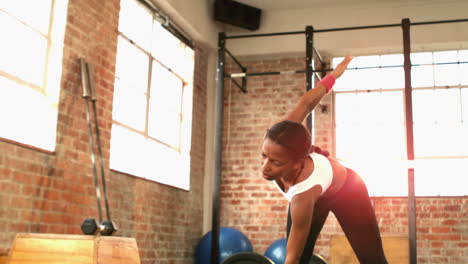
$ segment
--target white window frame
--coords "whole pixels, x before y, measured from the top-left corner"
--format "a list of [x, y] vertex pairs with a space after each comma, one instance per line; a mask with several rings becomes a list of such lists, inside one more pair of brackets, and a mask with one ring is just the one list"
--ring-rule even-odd
[[[0, 112], [4, 113], [0, 117], [0, 139], [9, 142], [33, 149], [50, 153], [55, 152], [58, 111], [58, 105], [62, 67], [63, 46], [67, 14], [68, 0], [61, 1], [51, 0], [48, 9], [48, 20], [47, 29], [41, 27], [30, 12], [40, 12], [41, 8], [34, 8], [34, 5], [43, 5], [43, 2], [31, 2], [29, 7], [17, 1], [10, 1], [4, 6], [0, 4], [0, 14], [6, 23], [11, 23], [12, 28], [2, 24], [4, 30], [11, 30], [16, 27], [45, 42], [43, 64], [39, 66], [41, 72], [30, 68], [37, 67], [26, 52], [15, 52], [4, 54], [8, 65], [0, 66]], [[20, 50], [25, 41], [17, 39], [13, 42], [6, 32], [7, 36], [0, 45], [4, 53], [11, 49]], [[27, 75], [42, 73], [37, 81], [28, 80]], [[12, 61], [24, 63], [20, 65], [14, 65]], [[20, 34], [13, 34], [14, 37], [19, 38]], [[28, 42], [27, 46], [36, 44]], [[18, 66], [22, 69], [18, 73]], [[9, 47], [6, 45], [15, 45]]]
[[[138, 40], [133, 40], [123, 32], [119, 31], [119, 45], [129, 45], [139, 54], [147, 57], [148, 64], [147, 81], [147, 86], [137, 88], [144, 90], [145, 98], [144, 122], [143, 126], [130, 125], [118, 120], [118, 111], [131, 111], [131, 109], [122, 109], [116, 104], [116, 100], [121, 100], [117, 97], [120, 90], [130, 91], [122, 82], [122, 88], [119, 74], [126, 74], [117, 72], [119, 61], [117, 61], [114, 94], [114, 102], [110, 158], [110, 168], [115, 171], [121, 172], [185, 190], [190, 190], [190, 154], [192, 131], [193, 73], [194, 61], [194, 51], [189, 47], [192, 53], [191, 61], [193, 70], [187, 75], [170, 68], [151, 52], [152, 44], [138, 42]], [[152, 75], [153, 65], [157, 66], [175, 79], [180, 81], [181, 88], [180, 101], [180, 108], [177, 113], [180, 132], [177, 140], [172, 142], [151, 135], [152, 119], [150, 110], [152, 99], [155, 95], [155, 89], [152, 85], [157, 85], [158, 80]], [[154, 27], [159, 25], [156, 14], [136, 0], [121, 0], [121, 7], [125, 4], [135, 4], [153, 15], [152, 21]], [[137, 113], [129, 113], [131, 117]], [[139, 30], [137, 27], [130, 30]], [[116, 58], [119, 60], [119, 53]], [[181, 40], [179, 45], [183, 45]]]
[[[406, 160], [406, 145], [404, 135], [404, 116], [401, 116], [401, 124], [402, 134], [400, 135], [402, 151], [400, 156], [392, 159], [382, 160], [377, 150], [373, 157], [366, 156], [366, 158], [359, 157], [359, 147], [353, 146], [354, 158], [350, 153], [344, 157], [337, 148], [337, 158], [352, 168], [362, 172], [361, 175], [368, 184], [369, 193], [374, 196], [407, 196], [407, 169], [411, 167], [415, 168], [415, 183], [417, 196], [467, 196], [468, 192], [465, 187], [468, 183], [465, 177], [450, 176], [456, 172], [455, 165], [462, 169], [463, 173], [468, 172], [468, 150], [454, 155], [444, 154], [424, 155], [418, 154], [418, 136], [422, 135], [418, 128], [418, 119], [414, 118], [415, 156], [415, 160], [410, 162]], [[398, 87], [379, 89], [379, 85], [389, 79], [384, 76], [372, 79], [370, 74], [365, 78], [360, 78], [360, 82], [365, 88], [357, 87], [352, 88], [347, 87], [346, 79], [350, 80], [356, 76], [346, 72], [343, 79], [338, 81], [335, 93], [335, 109], [339, 109], [341, 97], [352, 94], [364, 96], [377, 93], [383, 95], [393, 93], [401, 93], [401, 106], [395, 105], [395, 109], [389, 109], [390, 112], [396, 110], [400, 115], [404, 115], [404, 82]], [[426, 77], [430, 78], [431, 76], [419, 76], [415, 73], [422, 67], [431, 67], [433, 76], [439, 73], [435, 68], [439, 65], [419, 65], [415, 58], [420, 53], [412, 53], [413, 102], [413, 117], [418, 106], [414, 103], [418, 92], [430, 90], [436, 91], [444, 91], [456, 89], [468, 95], [468, 84], [462, 72], [457, 73], [459, 80], [449, 85], [435, 85], [436, 78], [432, 76], [432, 85], [417, 85], [418, 78]], [[340, 133], [347, 133], [340, 130], [340, 111], [335, 111], [336, 140], [339, 145]], [[458, 66], [466, 70], [468, 66], [465, 54], [463, 60], [447, 61], [442, 63], [467, 66]], [[359, 57], [357, 62], [350, 66], [348, 71], [359, 71], [351, 69], [357, 67], [376, 66], [380, 65], [359, 65]], [[383, 177], [389, 168], [400, 172]], [[372, 165], [381, 168], [381, 173], [367, 169]], [[443, 52], [431, 52], [433, 57], [438, 54]], [[341, 58], [335, 58], [334, 63], [339, 62]], [[392, 190], [392, 185], [398, 189], [398, 191]], [[349, 114], [347, 118], [353, 118], [353, 114]], [[438, 108], [441, 112], [440, 105], [434, 104]], [[460, 109], [462, 114], [468, 111]], [[354, 109], [346, 109], [348, 113]], [[459, 53], [468, 51], [455, 51]], [[365, 111], [373, 111], [371, 108]], [[433, 140], [445, 140], [439, 138]], [[441, 174], [435, 175], [436, 171]], [[432, 64], [433, 60], [427, 63]], [[365, 141], [359, 144], [366, 144]]]

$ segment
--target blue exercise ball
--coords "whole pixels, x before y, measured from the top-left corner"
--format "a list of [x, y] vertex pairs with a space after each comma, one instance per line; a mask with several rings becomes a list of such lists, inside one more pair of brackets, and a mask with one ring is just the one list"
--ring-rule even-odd
[[274, 262], [276, 264], [284, 264], [286, 257], [286, 248], [287, 242], [286, 238], [282, 238], [273, 242], [266, 250], [264, 255]]
[[[264, 256], [268, 258], [276, 264], [284, 264], [286, 257], [286, 252], [287, 240], [288, 239], [284, 238], [275, 241], [269, 246], [265, 252]], [[317, 254], [313, 254], [310, 259], [309, 264], [326, 264], [326, 262], [324, 258]]]
[[[247, 237], [241, 232], [235, 228], [227, 227], [220, 227], [219, 244], [219, 250], [220, 254], [219, 259], [220, 264], [223, 260], [236, 253], [245, 252], [252, 252], [253, 248], [251, 243]], [[204, 235], [197, 245], [195, 252], [195, 264], [210, 264], [211, 253], [212, 233], [211, 231]]]

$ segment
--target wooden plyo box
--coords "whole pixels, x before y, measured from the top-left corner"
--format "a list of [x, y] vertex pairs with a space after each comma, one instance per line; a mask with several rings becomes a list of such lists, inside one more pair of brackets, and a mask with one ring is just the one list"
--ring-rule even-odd
[[13, 243], [8, 257], [7, 264], [80, 264], [140, 264], [140, 259], [137, 245], [134, 238], [103, 236], [96, 236], [74, 235], [23, 233], [18, 233]]
[[[382, 237], [382, 241], [385, 255], [389, 264], [409, 264], [409, 241], [407, 237], [403, 236], [386, 236]], [[360, 264], [356, 257], [347, 239], [344, 235], [336, 235], [331, 237], [330, 246], [330, 264]]]
[[0, 253], [0, 264], [6, 264], [7, 262], [7, 255], [2, 253]]

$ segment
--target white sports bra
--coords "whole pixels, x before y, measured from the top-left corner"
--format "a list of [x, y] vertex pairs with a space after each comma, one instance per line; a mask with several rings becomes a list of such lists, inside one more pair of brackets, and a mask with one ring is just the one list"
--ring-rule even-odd
[[320, 154], [316, 153], [311, 153], [310, 156], [312, 158], [314, 165], [314, 169], [311, 175], [305, 180], [301, 182], [290, 187], [286, 193], [283, 191], [276, 181], [274, 181], [276, 186], [286, 199], [290, 202], [295, 195], [299, 194], [308, 190], [317, 185], [320, 185], [322, 188], [322, 194], [329, 188], [332, 182], [333, 178], [333, 172], [332, 167], [329, 160], [324, 156]]

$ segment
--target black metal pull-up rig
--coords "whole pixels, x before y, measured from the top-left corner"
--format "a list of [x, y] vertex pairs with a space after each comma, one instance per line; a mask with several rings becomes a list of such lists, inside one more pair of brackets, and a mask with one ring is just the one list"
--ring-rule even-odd
[[[219, 221], [220, 188], [221, 178], [223, 115], [224, 107], [223, 103], [224, 93], [224, 78], [230, 78], [245, 94], [247, 91], [247, 78], [250, 76], [288, 74], [293, 74], [306, 73], [306, 91], [312, 89], [314, 84], [311, 78], [320, 78], [318, 72], [324, 72], [331, 69], [314, 69], [315, 59], [318, 59], [321, 64], [324, 65], [324, 61], [314, 46], [313, 38], [316, 33], [384, 28], [397, 27], [402, 27], [403, 37], [405, 87], [404, 91], [405, 109], [407, 156], [408, 161], [414, 160], [414, 152], [412, 98], [411, 69], [412, 66], [410, 58], [411, 49], [410, 44], [410, 27], [413, 26], [450, 23], [468, 22], [468, 19], [460, 19], [436, 21], [418, 22], [411, 22], [409, 18], [404, 18], [400, 23], [364, 26], [321, 29], [316, 30], [311, 26], [306, 26], [305, 31], [298, 31], [258, 34], [240, 35], [227, 36], [224, 32], [219, 33], [218, 38], [218, 53], [216, 83], [216, 96], [215, 109], [216, 113], [215, 122], [215, 149], [213, 202], [211, 264], [219, 264], [219, 232], [220, 228]], [[306, 38], [306, 53], [305, 70], [278, 72], [249, 73], [247, 68], [242, 65], [232, 54], [226, 47], [226, 40], [232, 39], [289, 35], [295, 34], [305, 34]], [[410, 258], [409, 264], [417, 264], [416, 221], [416, 207], [414, 177], [414, 168], [408, 168], [408, 229]], [[241, 69], [243, 73], [233, 74], [225, 74], [225, 56], [226, 52]], [[312, 130], [312, 118], [309, 114], [307, 121], [308, 128]], [[233, 78], [238, 78], [242, 78], [242, 84], [237, 83]], [[391, 67], [402, 67], [400, 65]]]

